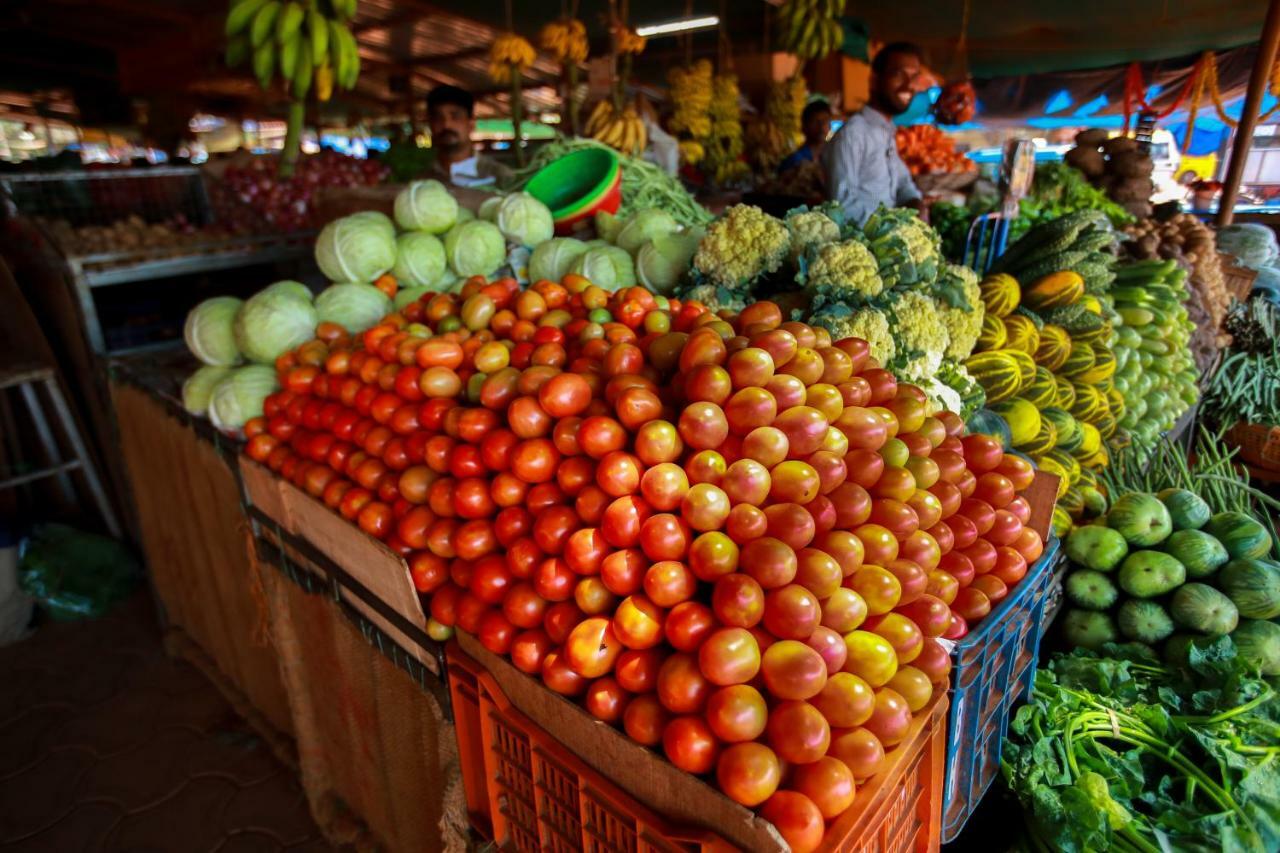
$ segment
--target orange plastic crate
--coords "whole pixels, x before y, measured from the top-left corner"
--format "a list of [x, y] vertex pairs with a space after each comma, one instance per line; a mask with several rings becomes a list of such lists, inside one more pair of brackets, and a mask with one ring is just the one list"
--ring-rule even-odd
[[[473, 828], [505, 849], [520, 851], [625, 851], [631, 853], [710, 853], [738, 849], [711, 828], [677, 826], [654, 813], [626, 791], [590, 767], [563, 744], [575, 742], [572, 730], [552, 736], [511, 705], [486, 669], [451, 643], [447, 650], [448, 670], [468, 809]], [[939, 850], [947, 699], [941, 691], [915, 719], [907, 739], [890, 754], [885, 770], [861, 786], [855, 806], [830, 825], [823, 850], [862, 853], [926, 853]], [[723, 799], [723, 795], [706, 785], [702, 795]], [[545, 691], [547, 702], [567, 702], [550, 691]], [[582, 711], [582, 725], [598, 726]]]

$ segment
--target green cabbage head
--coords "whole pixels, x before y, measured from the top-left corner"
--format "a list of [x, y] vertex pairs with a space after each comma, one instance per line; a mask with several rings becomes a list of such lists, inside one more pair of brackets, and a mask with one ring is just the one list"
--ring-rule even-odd
[[236, 369], [214, 386], [209, 400], [208, 413], [210, 421], [219, 429], [232, 432], [240, 430], [249, 419], [262, 416], [265, 398], [279, 388], [275, 368], [264, 365], [250, 365]]
[[539, 245], [532, 251], [529, 261], [529, 279], [534, 282], [544, 279], [557, 282], [561, 281], [577, 258], [590, 249], [585, 243], [576, 238], [565, 238], [553, 238]]
[[394, 227], [384, 215], [374, 212], [357, 214], [339, 219], [326, 225], [317, 238], [315, 256], [319, 268], [330, 281], [370, 283], [391, 269], [396, 261], [396, 247]]
[[223, 379], [232, 374], [233, 368], [223, 366], [205, 365], [198, 369], [183, 383], [182, 390], [183, 407], [190, 413], [199, 416], [205, 416], [208, 410], [213, 388]]
[[501, 232], [495, 224], [480, 219], [476, 219], [459, 225], [449, 231], [445, 239], [444, 247], [450, 266], [457, 276], [464, 278], [475, 275], [490, 276], [505, 262], [505, 241]]
[[674, 291], [675, 286], [687, 272], [702, 235], [700, 231], [686, 233], [659, 235], [641, 246], [636, 256], [636, 271], [639, 281], [654, 292], [669, 295]]
[[508, 240], [519, 245], [533, 247], [545, 242], [553, 237], [554, 227], [551, 211], [546, 205], [527, 192], [517, 192], [505, 197], [498, 207], [495, 222]]
[[615, 246], [601, 246], [590, 249], [575, 260], [570, 271], [584, 277], [594, 284], [608, 291], [614, 291], [635, 285], [637, 280], [633, 260], [625, 250]]
[[292, 292], [292, 288], [282, 288], [274, 285], [246, 300], [236, 316], [234, 330], [237, 345], [249, 361], [270, 365], [280, 355], [313, 338], [318, 319], [316, 308], [309, 299], [304, 300]]
[[365, 284], [334, 284], [318, 295], [314, 303], [319, 321], [336, 323], [352, 334], [361, 332], [375, 325], [393, 309], [391, 299], [376, 286]]
[[393, 306], [395, 311], [401, 311], [410, 304], [417, 301], [425, 294], [429, 293], [440, 292], [436, 287], [430, 286], [421, 286], [417, 287], [402, 288], [397, 291], [393, 299]]
[[406, 287], [417, 287], [435, 284], [444, 272], [447, 263], [443, 244], [439, 238], [424, 232], [412, 232], [401, 235], [396, 241], [397, 259], [392, 272], [400, 285]]
[[679, 230], [679, 224], [671, 214], [661, 209], [647, 208], [635, 212], [618, 233], [614, 241], [617, 246], [634, 255], [648, 241], [656, 237], [671, 234]]
[[404, 231], [422, 231], [432, 234], [443, 234], [457, 221], [459, 206], [444, 184], [437, 180], [413, 181], [397, 195], [394, 204], [395, 221]]
[[234, 319], [244, 302], [240, 299], [229, 296], [218, 296], [203, 301], [189, 312], [184, 325], [184, 339], [189, 350], [205, 365], [229, 366], [241, 363], [242, 357], [234, 336]]

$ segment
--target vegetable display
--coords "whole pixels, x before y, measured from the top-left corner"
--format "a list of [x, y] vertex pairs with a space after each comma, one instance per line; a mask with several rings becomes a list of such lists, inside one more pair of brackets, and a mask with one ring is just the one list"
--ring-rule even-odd
[[1038, 850], [1113, 850], [1128, 853], [1156, 853], [1163, 850], [1210, 850], [1267, 851], [1280, 847], [1280, 772], [1276, 760], [1280, 713], [1274, 689], [1257, 676], [1253, 634], [1236, 646], [1225, 638], [1187, 642], [1175, 663], [1162, 665], [1148, 650], [1131, 646], [1108, 647], [1105, 656], [1085, 651], [1056, 657], [1038, 672], [1030, 702], [1017, 711], [1004, 747], [1003, 777], [1025, 809], [1028, 828]]
[[1226, 329], [1232, 334], [1232, 343], [1206, 382], [1202, 407], [1203, 418], [1226, 429], [1237, 423], [1271, 425], [1280, 424], [1280, 320], [1275, 305], [1263, 298], [1233, 305], [1226, 322]]
[[977, 164], [958, 150], [953, 139], [934, 124], [919, 124], [900, 128], [896, 131], [896, 142], [899, 155], [907, 166], [912, 175], [923, 175], [975, 171]]
[[1155, 191], [1151, 176], [1154, 171], [1154, 164], [1149, 152], [1143, 150], [1136, 139], [1125, 136], [1109, 137], [1108, 131], [1100, 129], [1087, 129], [1076, 135], [1076, 147], [1066, 152], [1064, 162], [1080, 171], [1114, 201], [1134, 216], [1145, 217], [1152, 214], [1151, 197]]

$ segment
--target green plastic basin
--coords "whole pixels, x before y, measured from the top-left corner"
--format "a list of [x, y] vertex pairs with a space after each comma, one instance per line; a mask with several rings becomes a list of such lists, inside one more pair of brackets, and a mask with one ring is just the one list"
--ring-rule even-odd
[[602, 209], [615, 214], [621, 202], [620, 193], [621, 167], [618, 157], [610, 150], [591, 148], [570, 153], [536, 172], [524, 189], [550, 208], [558, 233], [565, 234], [574, 230], [574, 225]]

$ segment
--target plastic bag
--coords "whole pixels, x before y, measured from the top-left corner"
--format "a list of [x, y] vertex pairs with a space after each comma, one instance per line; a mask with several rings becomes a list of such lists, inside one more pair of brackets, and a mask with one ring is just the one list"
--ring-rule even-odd
[[60, 621], [100, 617], [133, 590], [141, 576], [140, 564], [123, 544], [110, 538], [88, 533], [60, 524], [39, 525], [23, 544], [19, 565], [20, 587], [45, 608], [53, 619]]

